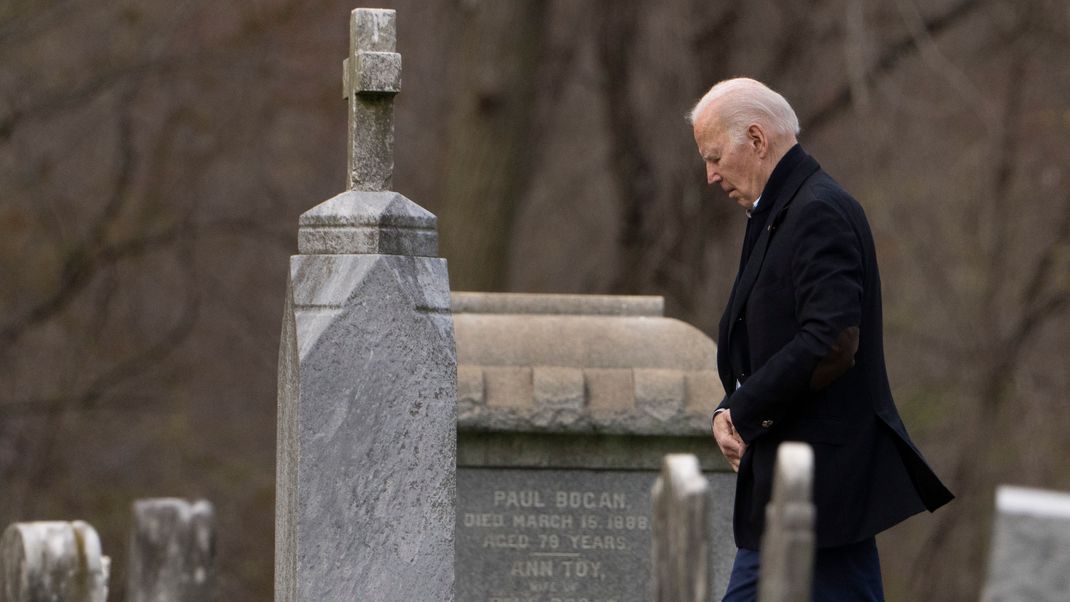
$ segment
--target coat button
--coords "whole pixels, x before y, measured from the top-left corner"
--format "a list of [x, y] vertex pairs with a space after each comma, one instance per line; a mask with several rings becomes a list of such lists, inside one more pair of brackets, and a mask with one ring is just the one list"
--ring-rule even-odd
[[773, 421], [768, 419], [761, 421], [761, 426], [764, 428], [768, 429], [769, 428], [773, 425]]

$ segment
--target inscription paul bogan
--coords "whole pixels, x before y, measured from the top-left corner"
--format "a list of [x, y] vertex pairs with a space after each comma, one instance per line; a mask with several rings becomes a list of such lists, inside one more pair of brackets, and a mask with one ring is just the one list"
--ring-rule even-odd
[[597, 491], [509, 488], [501, 487], [485, 491], [479, 511], [463, 511], [459, 517], [463, 536], [476, 544], [482, 554], [500, 554], [495, 573], [484, 577], [498, 584], [496, 592], [485, 598], [485, 602], [625, 602], [635, 596], [627, 576], [622, 575], [635, 561], [635, 556], [647, 557], [649, 518], [628, 493], [617, 491]]

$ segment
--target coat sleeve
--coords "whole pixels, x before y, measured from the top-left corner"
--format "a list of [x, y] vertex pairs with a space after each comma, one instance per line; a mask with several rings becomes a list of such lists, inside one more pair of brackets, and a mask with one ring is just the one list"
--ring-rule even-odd
[[793, 229], [791, 276], [793, 285], [796, 329], [791, 340], [750, 376], [744, 386], [737, 388], [720, 406], [731, 410], [733, 423], [745, 442], [750, 443], [783, 419], [793, 403], [807, 395], [816, 369], [822, 360], [838, 353], [843, 332], [860, 325], [864, 274], [860, 242], [848, 219], [831, 203], [819, 200], [806, 204]]

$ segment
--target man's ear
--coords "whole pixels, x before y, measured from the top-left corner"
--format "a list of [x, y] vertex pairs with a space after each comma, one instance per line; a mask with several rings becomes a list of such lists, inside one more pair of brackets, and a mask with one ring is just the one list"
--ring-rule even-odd
[[760, 158], [764, 159], [768, 151], [768, 141], [764, 131], [758, 124], [750, 124], [746, 131], [748, 143], [756, 150]]

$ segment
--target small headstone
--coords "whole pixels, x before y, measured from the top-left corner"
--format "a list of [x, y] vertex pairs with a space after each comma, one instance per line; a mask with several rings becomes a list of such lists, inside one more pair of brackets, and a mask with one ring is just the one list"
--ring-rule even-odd
[[1070, 493], [1009, 486], [1000, 486], [996, 495], [996, 515], [986, 583], [982, 596], [984, 602], [999, 602], [1020, 600], [1062, 602], [1070, 599]]
[[653, 545], [654, 599], [658, 602], [708, 602], [711, 578], [708, 567], [709, 550], [711, 543], [708, 539], [708, 527], [710, 491], [707, 479], [702, 475], [697, 457], [689, 454], [673, 454], [665, 457], [660, 476], [652, 487], [653, 509]]
[[814, 528], [815, 511], [812, 502], [812, 486], [814, 465], [812, 448], [804, 443], [787, 442], [780, 445], [777, 451], [772, 498], [766, 509], [766, 525], [762, 540], [759, 597], [760, 602], [789, 602], [811, 599], [815, 547]]
[[102, 554], [99, 538], [93, 527], [83, 521], [63, 522], [44, 522], [14, 523], [7, 528], [0, 540], [0, 602], [105, 602], [107, 597], [110, 559]]
[[215, 536], [214, 511], [211, 504], [203, 500], [191, 503], [185, 500], [173, 498], [137, 500], [133, 506], [133, 522], [130, 539], [126, 597], [132, 602], [206, 602], [215, 599]]
[[349, 189], [300, 216], [297, 254], [291, 257], [279, 357], [275, 599], [280, 602], [429, 601], [453, 600], [456, 454], [456, 361], [446, 262], [437, 256], [436, 217], [402, 195], [390, 191], [393, 134], [392, 99], [400, 80], [400, 58], [395, 51], [395, 11], [358, 9], [351, 15], [351, 53], [345, 68], [350, 115]]

